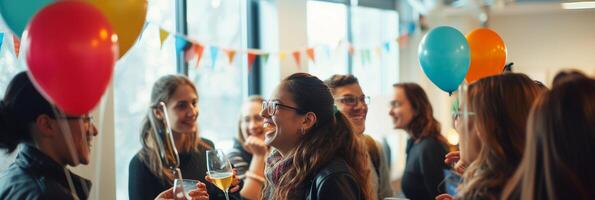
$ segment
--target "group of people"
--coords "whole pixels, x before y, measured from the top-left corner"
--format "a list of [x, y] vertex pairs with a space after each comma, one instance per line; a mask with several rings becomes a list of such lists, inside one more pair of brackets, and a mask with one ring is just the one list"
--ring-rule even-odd
[[[470, 84], [458, 111], [454, 113], [454, 126], [460, 134], [459, 151], [448, 152], [448, 145], [441, 133], [441, 125], [433, 116], [433, 110], [427, 95], [421, 87], [414, 83], [395, 83], [389, 115], [393, 120], [394, 128], [405, 130], [409, 136], [406, 148], [406, 164], [402, 180], [402, 194], [411, 200], [440, 199], [591, 199], [595, 198], [595, 123], [595, 80], [577, 72], [563, 72], [557, 76], [550, 90], [523, 74], [509, 73], [484, 78]], [[324, 81], [307, 73], [295, 73], [282, 80], [267, 100], [257, 96], [250, 97], [242, 106], [234, 149], [226, 154], [235, 170], [230, 193], [230, 199], [383, 199], [394, 195], [389, 178], [387, 158], [381, 145], [365, 133], [365, 124], [370, 99], [362, 90], [356, 77], [352, 75], [335, 75]], [[0, 148], [13, 151], [21, 144], [19, 153], [14, 163], [0, 175], [0, 199], [87, 199], [91, 182], [70, 172], [66, 167], [89, 163], [89, 151], [93, 139], [98, 133], [89, 115], [73, 116], [66, 115], [52, 105], [36, 90], [27, 74], [23, 72], [13, 78], [0, 105]], [[196, 120], [199, 114], [198, 93], [193, 83], [182, 75], [168, 75], [161, 78], [154, 84], [151, 94], [151, 104], [165, 102], [180, 163], [183, 178], [199, 180], [196, 189], [190, 192], [191, 199], [225, 199], [224, 194], [206, 176], [206, 151], [215, 148], [213, 142], [199, 136]], [[129, 199], [174, 199], [172, 187], [175, 176], [160, 160], [157, 140], [147, 117], [139, 134], [142, 148], [129, 163]], [[451, 169], [461, 176], [456, 195], [445, 194], [444, 171]]]

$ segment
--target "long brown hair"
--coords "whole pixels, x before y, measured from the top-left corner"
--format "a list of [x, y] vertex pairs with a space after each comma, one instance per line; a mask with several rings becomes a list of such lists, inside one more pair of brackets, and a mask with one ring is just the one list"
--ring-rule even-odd
[[525, 140], [526, 123], [531, 106], [542, 90], [535, 82], [522, 74], [508, 73], [481, 79], [469, 86], [468, 95], [468, 100], [471, 110], [475, 112], [474, 125], [481, 145], [481, 149], [476, 160], [472, 162], [463, 175], [464, 182], [458, 195], [461, 199], [497, 199], [506, 182], [518, 165], [522, 156]]
[[528, 124], [527, 133], [528, 138], [523, 159], [513, 178], [509, 182], [502, 195], [502, 199], [525, 199], [529, 200], [538, 199], [595, 199], [595, 193], [595, 151], [595, 80], [584, 77], [579, 77], [556, 85], [551, 91], [546, 93], [538, 99], [531, 112]]
[[[262, 104], [265, 101], [263, 97], [262, 96], [255, 95], [248, 97], [248, 98], [244, 103], [244, 104], [253, 103], [258, 103]], [[242, 118], [240, 118], [240, 119], [238, 122], [238, 133], [237, 138], [238, 136], [238, 141], [243, 145], [246, 138], [245, 139], [242, 133]]]
[[[152, 128], [148, 119], [148, 113], [144, 120], [140, 136], [142, 147], [139, 153], [140, 159], [149, 169], [154, 175], [160, 178], [163, 182], [173, 183], [174, 176], [171, 170], [166, 167], [164, 167], [160, 159], [155, 136], [154, 136]], [[180, 75], [166, 75], [157, 80], [153, 86], [151, 94], [151, 105], [156, 105], [160, 102], [164, 102], [167, 104], [171, 97], [179, 86], [186, 85], [190, 86], [198, 97], [197, 90], [192, 82], [184, 76]], [[204, 149], [209, 149], [208, 144], [204, 143], [197, 134], [191, 134], [188, 140], [183, 141], [182, 149], [176, 149], [180, 152], [190, 152], [194, 151], [199, 152]]]
[[427, 137], [431, 137], [436, 139], [445, 145], [448, 144], [446, 139], [441, 133], [441, 126], [439, 122], [433, 117], [433, 109], [425, 92], [418, 84], [414, 83], [399, 83], [392, 85], [396, 88], [401, 88], [405, 93], [406, 97], [410, 103], [412, 107], [412, 109], [416, 111], [416, 115], [412, 118], [410, 123], [406, 127], [407, 130], [416, 141], [419, 141]]
[[299, 108], [305, 111], [314, 113], [317, 117], [317, 122], [303, 137], [291, 153], [294, 156], [285, 156], [285, 159], [293, 159], [287, 171], [281, 178], [272, 195], [273, 199], [287, 199], [290, 195], [289, 193], [293, 192], [305, 183], [308, 178], [312, 178], [317, 172], [337, 157], [344, 159], [350, 168], [360, 186], [361, 193], [365, 199], [372, 199], [375, 195], [372, 191], [368, 174], [371, 169], [367, 162], [368, 154], [365, 149], [365, 145], [353, 132], [348, 120], [341, 112], [335, 111], [333, 98], [328, 87], [322, 81], [316, 77], [306, 73], [296, 73], [283, 80], [282, 85], [286, 91], [290, 93], [292, 98]]

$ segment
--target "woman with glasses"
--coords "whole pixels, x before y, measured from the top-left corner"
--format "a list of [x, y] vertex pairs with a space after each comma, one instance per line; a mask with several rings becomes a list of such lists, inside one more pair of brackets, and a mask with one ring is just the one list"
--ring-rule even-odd
[[[471, 116], [475, 131], [468, 134], [477, 134], [472, 137], [461, 137], [461, 143], [463, 147], [479, 146], [479, 149], [463, 148], [461, 153], [463, 157], [468, 157], [469, 165], [464, 171], [463, 182], [460, 186], [455, 199], [499, 199], [503, 188], [508, 180], [512, 176], [522, 157], [526, 138], [526, 125], [530, 109], [534, 101], [544, 90], [524, 74], [509, 73], [500, 75], [487, 77], [470, 84], [467, 96], [467, 102], [469, 102], [469, 109], [475, 114]], [[441, 195], [436, 199], [452, 199], [452, 197]]]
[[444, 177], [443, 170], [447, 168], [443, 161], [447, 151], [447, 143], [445, 138], [441, 135], [439, 122], [433, 116], [433, 110], [425, 91], [418, 85], [414, 83], [399, 83], [394, 85], [394, 96], [391, 102], [391, 109], [389, 113], [393, 120], [395, 129], [402, 129], [406, 131], [410, 137], [407, 142], [406, 151], [407, 155], [405, 168], [401, 183], [403, 192], [406, 197], [410, 199], [421, 200], [432, 200], [439, 194], [444, 191], [444, 185], [441, 183]]
[[261, 114], [264, 118], [265, 138], [265, 144], [270, 145], [275, 148], [267, 160], [267, 165], [265, 171], [267, 182], [263, 192], [263, 199], [353, 199], [374, 199], [376, 195], [372, 192], [368, 176], [370, 167], [366, 162], [360, 162], [369, 158], [362, 141], [358, 140], [345, 116], [334, 107], [333, 98], [329, 90], [323, 82], [314, 76], [304, 73], [296, 73], [284, 79], [273, 92], [271, 100], [264, 103]]
[[74, 116], [65, 115], [57, 108], [51, 105], [35, 88], [26, 72], [21, 72], [14, 77], [9, 84], [3, 99], [0, 103], [0, 148], [12, 152], [21, 144], [16, 160], [9, 168], [0, 174], [0, 199], [87, 199], [91, 186], [91, 182], [71, 172], [66, 166], [77, 166], [81, 164], [85, 165], [89, 164], [91, 147], [93, 139], [98, 134], [88, 115]]
[[264, 174], [265, 162], [265, 157], [269, 150], [268, 146], [264, 144], [264, 131], [263, 127], [264, 119], [260, 114], [264, 100], [261, 96], [251, 96], [243, 103], [242, 108], [237, 139], [235, 139], [233, 149], [227, 155], [232, 165], [237, 169], [238, 177], [244, 181], [244, 185], [240, 192], [241, 196], [245, 199], [260, 199], [262, 189], [265, 182]]
[[[212, 142], [199, 136], [198, 130], [198, 126], [196, 122], [199, 113], [198, 104], [198, 93], [193, 83], [185, 77], [181, 75], [169, 75], [161, 77], [154, 85], [151, 94], [151, 105], [157, 105], [160, 101], [166, 104], [167, 114], [171, 124], [175, 146], [179, 155], [179, 167], [184, 179], [189, 179], [198, 180], [203, 183], [198, 184], [200, 192], [206, 190], [209, 194], [203, 193], [197, 194], [196, 198], [225, 199], [224, 193], [213, 184], [206, 179], [207, 166], [206, 161], [206, 151], [215, 148]], [[164, 166], [160, 159], [155, 136], [147, 116], [143, 123], [140, 136], [142, 148], [134, 157], [130, 162], [129, 169], [129, 196], [131, 200], [146, 200], [158, 195], [162, 191], [172, 187], [174, 180], [174, 175], [170, 169]], [[230, 198], [235, 199], [240, 199], [238, 192], [239, 190], [239, 178], [232, 183], [230, 191]]]
[[369, 165], [374, 167], [374, 170], [371, 170], [370, 177], [372, 184], [373, 191], [377, 194], [377, 199], [383, 199], [387, 197], [393, 196], [393, 194], [389, 179], [390, 176], [386, 157], [382, 149], [382, 145], [376, 142], [373, 138], [366, 134], [364, 134], [365, 128], [365, 122], [368, 110], [368, 105], [370, 101], [370, 96], [365, 96], [356, 77], [352, 75], [334, 75], [325, 81], [325, 84], [329, 87], [334, 98], [335, 104], [340, 112], [344, 114], [348, 118], [352, 125], [355, 134], [365, 142], [370, 159]]

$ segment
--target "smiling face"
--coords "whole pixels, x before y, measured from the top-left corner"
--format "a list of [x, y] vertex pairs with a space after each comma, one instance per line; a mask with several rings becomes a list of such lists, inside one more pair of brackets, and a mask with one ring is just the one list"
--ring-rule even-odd
[[[358, 82], [353, 84], [347, 85], [335, 88], [333, 91], [336, 105], [339, 111], [348, 117], [348, 118], [354, 127], [354, 132], [361, 134], [365, 129], [365, 122], [368, 110], [368, 105], [364, 102], [360, 101], [360, 98], [365, 96]], [[354, 98], [355, 96], [356, 100], [355, 104], [350, 105], [340, 98]]]
[[198, 97], [194, 89], [190, 86], [186, 84], [181, 84], [183, 85], [178, 86], [175, 91], [166, 104], [167, 108], [168, 115], [172, 128], [172, 130], [176, 133], [193, 134], [197, 132], [197, 123], [196, 121], [199, 114], [198, 101]]
[[291, 96], [285, 89], [284, 84], [280, 84], [273, 93], [269, 104], [282, 104], [283, 106], [276, 106], [276, 111], [273, 115], [270, 106], [262, 110], [261, 115], [264, 119], [265, 144], [272, 146], [284, 153], [290, 152], [297, 144], [301, 138], [301, 122], [304, 121], [305, 115], [298, 114], [295, 110], [285, 107], [288, 106], [298, 108]]
[[242, 115], [240, 125], [243, 138], [247, 138], [250, 136], [254, 136], [264, 140], [264, 128], [263, 130], [264, 118], [260, 114], [262, 107], [262, 103], [259, 101], [252, 101], [245, 103], [242, 107]]
[[397, 129], [407, 129], [412, 120], [416, 113], [406, 95], [405, 90], [399, 87], [394, 87], [394, 96], [391, 102], [391, 109], [389, 113], [393, 120], [394, 128]]

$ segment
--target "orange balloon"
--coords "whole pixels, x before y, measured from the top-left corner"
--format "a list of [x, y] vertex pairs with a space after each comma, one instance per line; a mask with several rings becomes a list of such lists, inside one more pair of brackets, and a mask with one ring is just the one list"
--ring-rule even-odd
[[468, 84], [485, 77], [500, 74], [503, 70], [505, 65], [507, 54], [506, 46], [500, 36], [495, 32], [486, 28], [480, 28], [473, 31], [467, 35], [467, 40], [469, 44], [471, 53], [471, 61], [468, 73], [465, 78]]

